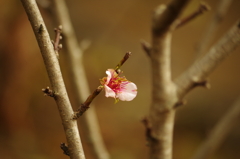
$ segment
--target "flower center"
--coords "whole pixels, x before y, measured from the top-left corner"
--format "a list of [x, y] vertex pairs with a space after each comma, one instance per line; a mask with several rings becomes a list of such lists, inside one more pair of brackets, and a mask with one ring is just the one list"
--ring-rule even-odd
[[127, 83], [130, 83], [125, 79], [127, 78], [121, 77], [113, 77], [115, 78], [111, 78], [107, 86], [111, 88], [114, 92], [118, 93], [124, 90]]

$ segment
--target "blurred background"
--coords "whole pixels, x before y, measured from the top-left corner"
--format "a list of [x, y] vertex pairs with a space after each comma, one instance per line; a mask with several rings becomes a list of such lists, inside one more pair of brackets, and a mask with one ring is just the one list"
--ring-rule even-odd
[[[103, 92], [94, 100], [104, 141], [113, 159], [143, 159], [148, 158], [148, 149], [145, 138], [145, 129], [141, 121], [148, 113], [150, 102], [151, 85], [150, 72], [150, 61], [141, 47], [139, 40], [143, 39], [150, 42], [151, 17], [154, 8], [163, 3], [168, 3], [164, 0], [126, 0], [118, 1], [104, 0], [100, 1], [96, 0], [84, 1], [68, 0], [67, 3], [74, 28], [79, 41], [90, 40], [92, 45], [84, 52], [84, 64], [90, 85], [90, 90], [93, 91], [99, 84], [99, 79], [105, 76], [106, 69], [114, 67], [128, 50], [133, 54], [122, 68], [126, 77], [138, 85], [138, 96], [132, 102], [120, 102], [114, 105], [114, 99], [106, 99]], [[61, 122], [55, 102], [52, 98], [44, 96], [41, 89], [50, 85], [39, 49], [36, 42], [34, 35], [20, 1], [12, 0], [0, 0], [0, 120], [0, 156], [4, 159], [68, 159], [59, 147], [60, 142], [66, 142]], [[209, 78], [212, 89], [196, 88], [186, 96], [187, 104], [179, 108], [177, 114], [174, 135], [173, 159], [185, 159], [191, 157], [216, 123], [229, 109], [240, 93], [240, 66], [239, 62], [240, 56], [240, 46], [213, 72]], [[173, 78], [177, 77], [193, 63], [197, 56], [196, 49], [218, 6], [219, 0], [208, 0], [207, 2], [213, 10], [205, 13], [184, 26], [176, 30], [173, 35], [172, 54], [172, 66]], [[240, 159], [240, 123], [236, 120], [236, 125], [212, 159]], [[209, 47], [217, 41], [236, 21], [239, 17], [240, 1], [233, 0], [225, 17], [216, 30], [216, 34], [212, 39]], [[60, 55], [61, 67], [68, 92], [74, 109], [76, 109], [75, 101], [70, 80], [69, 65], [66, 60], [66, 50], [61, 50]], [[40, 9], [52, 38], [54, 39], [53, 29], [56, 25], [47, 12]], [[87, 159], [93, 159], [87, 144], [86, 135], [81, 127], [82, 122], [79, 118], [79, 127]], [[182, 17], [190, 14], [198, 8], [200, 1], [194, 0], [186, 7]]]

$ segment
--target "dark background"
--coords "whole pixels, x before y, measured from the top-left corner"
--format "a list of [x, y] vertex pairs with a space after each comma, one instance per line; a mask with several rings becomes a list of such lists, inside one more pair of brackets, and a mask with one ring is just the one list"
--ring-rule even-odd
[[[138, 86], [138, 96], [132, 102], [120, 102], [114, 105], [114, 99], [106, 99], [103, 92], [95, 99], [95, 103], [103, 137], [107, 147], [113, 159], [141, 159], [148, 158], [148, 149], [145, 138], [145, 129], [141, 121], [148, 113], [150, 103], [151, 81], [149, 60], [140, 46], [140, 39], [150, 40], [151, 17], [153, 9], [166, 1], [156, 0], [149, 1], [143, 0], [124, 0], [118, 1], [104, 0], [100, 1], [96, 0], [84, 1], [68, 0], [67, 4], [69, 8], [72, 21], [79, 41], [87, 39], [91, 41], [91, 46], [84, 54], [84, 63], [92, 92], [99, 84], [99, 79], [105, 76], [106, 69], [114, 67], [128, 50], [134, 53], [122, 68], [126, 77]], [[52, 98], [43, 96], [41, 89], [50, 85], [39, 49], [36, 42], [34, 35], [20, 1], [12, 0], [0, 0], [0, 125], [0, 156], [4, 159], [66, 159], [58, 145], [62, 142], [66, 142], [61, 122], [55, 102]], [[190, 158], [207, 135], [220, 118], [226, 113], [240, 93], [240, 67], [239, 60], [240, 56], [238, 47], [210, 76], [211, 89], [198, 88], [194, 90], [186, 97], [188, 104], [180, 108], [177, 113], [174, 135], [174, 159], [183, 159]], [[217, 8], [218, 0], [210, 0], [206, 2], [211, 6], [212, 10], [197, 18], [191, 22], [175, 31], [173, 35], [172, 54], [172, 63], [173, 79], [178, 76], [196, 60], [196, 49], [208, 24]], [[239, 159], [240, 141], [239, 119], [231, 132], [212, 159]], [[240, 1], [235, 0], [231, 5], [226, 16], [216, 31], [216, 35], [211, 42], [212, 46], [236, 21], [239, 17]], [[74, 108], [77, 108], [70, 81], [69, 65], [66, 60], [67, 51], [63, 50], [60, 54], [60, 62], [69, 95]], [[42, 13], [52, 38], [54, 37], [53, 30], [55, 24], [46, 11], [42, 9]], [[80, 118], [79, 127], [87, 159], [93, 158], [87, 145], [86, 135], [81, 127], [82, 122]], [[182, 16], [190, 14], [198, 8], [199, 1], [195, 0], [188, 5]]]

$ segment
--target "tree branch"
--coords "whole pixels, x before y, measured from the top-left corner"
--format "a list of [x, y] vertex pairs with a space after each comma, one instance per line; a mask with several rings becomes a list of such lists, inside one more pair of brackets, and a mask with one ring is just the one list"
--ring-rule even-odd
[[[77, 99], [77, 104], [80, 105], [87, 99], [89, 94], [90, 94], [89, 86], [84, 68], [83, 64], [83, 60], [82, 58], [83, 52], [80, 47], [75, 34], [74, 31], [66, 4], [64, 0], [53, 0], [53, 3], [56, 10], [56, 15], [59, 23], [62, 24], [63, 28], [63, 32], [64, 38], [68, 52], [68, 54], [66, 54], [70, 57], [68, 58], [72, 74], [72, 79], [73, 88], [75, 88], [74, 92], [75, 92]], [[95, 110], [95, 107], [92, 103], [92, 108], [88, 110], [88, 113], [83, 117], [87, 120], [83, 120], [86, 122], [85, 126], [85, 130], [86, 130], [89, 137], [89, 142], [92, 153], [95, 155], [95, 158], [102, 159], [109, 159], [109, 153], [108, 153], [103, 141], [100, 130]]]
[[213, 38], [216, 32], [218, 26], [221, 22], [225, 16], [229, 8], [231, 3], [232, 3], [232, 0], [220, 0], [219, 4], [218, 5], [217, 9], [209, 23], [209, 25], [208, 25], [204, 35], [203, 36], [198, 47], [197, 48], [197, 54], [198, 56], [202, 54], [207, 48], [209, 44]]
[[240, 113], [240, 97], [239, 97], [229, 110], [224, 116], [217, 124], [213, 129], [210, 134], [206, 140], [199, 148], [197, 152], [192, 159], [206, 159], [210, 157], [217, 149], [221, 144], [227, 136], [227, 135], [236, 124], [236, 121], [239, 121]]
[[188, 16], [182, 19], [180, 19], [177, 21], [176, 28], [178, 28], [182, 26], [191, 21], [200, 15], [201, 15], [205, 12], [210, 10], [210, 5], [209, 7], [206, 3], [202, 2], [201, 2], [199, 6], [198, 10], [197, 10]]
[[173, 82], [171, 76], [170, 56], [171, 52], [170, 50], [171, 46], [171, 32], [173, 28], [173, 24], [178, 17], [189, 0], [173, 0], [170, 4], [166, 5], [160, 5], [155, 11], [153, 16], [152, 33], [152, 40], [151, 49], [145, 49], [149, 55], [151, 60], [152, 74], [152, 103], [150, 109], [149, 117], [146, 119], [145, 123], [148, 123], [147, 130], [147, 138], [149, 142], [150, 150], [150, 159], [172, 159], [172, 139], [174, 120], [175, 112], [173, 108], [172, 110], [172, 105], [175, 105], [177, 102], [177, 97], [175, 84]]
[[[90, 108], [89, 106], [97, 95], [104, 89], [104, 86], [102, 85], [100, 85], [96, 88], [98, 89], [95, 89], [93, 93], [89, 95], [87, 99], [86, 99], [84, 103], [83, 102], [74, 114], [73, 119], [76, 119], [83, 115], [84, 112]], [[115, 72], [118, 74], [122, 72], [121, 71], [120, 69], [122, 65], [126, 62], [131, 55], [131, 52], [127, 52], [123, 58], [117, 65], [115, 68]]]
[[71, 119], [73, 112], [66, 90], [62, 76], [58, 60], [57, 58], [51, 41], [46, 27], [36, 3], [35, 0], [21, 0], [22, 3], [29, 19], [37, 40], [47, 71], [54, 93], [54, 98], [57, 104], [65, 133], [69, 149], [69, 154], [71, 159], [86, 159], [83, 151], [79, 133], [78, 130], [77, 121]]
[[197, 61], [186, 71], [179, 77], [175, 80], [175, 82], [177, 86], [177, 92], [179, 99], [180, 99], [192, 89], [200, 83], [204, 82], [211, 72], [229, 55], [240, 43], [240, 21], [238, 20], [236, 24], [215, 44], [204, 57]]

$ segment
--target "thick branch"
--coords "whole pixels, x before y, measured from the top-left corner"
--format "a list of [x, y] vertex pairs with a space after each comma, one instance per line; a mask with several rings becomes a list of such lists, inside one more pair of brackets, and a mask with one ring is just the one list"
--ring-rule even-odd
[[187, 4], [188, 0], [174, 0], [168, 5], [160, 5], [156, 10], [153, 18], [152, 33], [152, 41], [151, 48], [149, 51], [151, 61], [152, 69], [152, 104], [150, 110], [149, 117], [147, 118], [148, 122], [148, 127], [147, 131], [149, 132], [147, 137], [149, 142], [150, 150], [150, 159], [172, 159], [172, 137], [174, 120], [175, 112], [171, 107], [177, 102], [177, 98], [175, 85], [172, 81], [171, 76], [171, 68], [170, 64], [171, 58], [171, 29], [172, 31], [174, 21], [178, 18], [184, 7]]
[[[53, 0], [56, 11], [56, 15], [59, 23], [62, 24], [63, 28], [63, 32], [64, 38], [68, 52], [69, 58], [69, 63], [71, 66], [72, 76], [73, 74], [72, 82], [75, 89], [75, 93], [77, 97], [77, 101], [78, 105], [80, 105], [87, 99], [89, 94], [90, 94], [89, 86], [83, 64], [83, 61], [82, 56], [83, 52], [80, 48], [71, 22], [70, 19], [67, 7], [64, 0]], [[85, 128], [89, 136], [89, 139], [93, 154], [99, 159], [108, 159], [109, 155], [106, 149], [103, 141], [98, 123], [94, 105], [92, 103], [92, 108], [88, 110], [88, 113], [84, 116], [86, 124], [85, 123]]]
[[212, 131], [206, 140], [201, 146], [198, 150], [194, 157], [191, 159], [206, 159], [210, 157], [217, 149], [220, 146], [227, 136], [227, 135], [233, 128], [236, 124], [236, 121], [239, 121], [240, 117], [240, 96], [238, 99], [233, 105], [230, 109], [225, 115], [217, 124], [213, 129]]
[[203, 58], [197, 61], [185, 72], [179, 77], [175, 80], [178, 89], [177, 90], [178, 95], [180, 99], [190, 90], [196, 86], [197, 86], [196, 83], [201, 83], [206, 80], [206, 79], [213, 70], [240, 44], [240, 21], [238, 21], [213, 47], [210, 50]]
[[152, 31], [155, 36], [159, 36], [163, 34], [168, 32], [172, 24], [178, 17], [182, 11], [183, 9], [190, 0], [172, 0], [172, 2], [166, 6], [167, 5], [160, 5], [155, 11], [154, 17], [153, 18], [153, 22]]
[[45, 25], [38, 8], [35, 0], [21, 0], [29, 19], [37, 40], [39, 46], [41, 51], [42, 55], [47, 71], [54, 93], [54, 98], [57, 104], [61, 118], [65, 133], [69, 149], [69, 154], [71, 159], [86, 159], [83, 151], [79, 133], [78, 130], [77, 121], [71, 119], [73, 112], [66, 90], [62, 76], [58, 60], [55, 53], [54, 49]]

